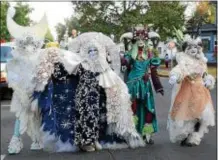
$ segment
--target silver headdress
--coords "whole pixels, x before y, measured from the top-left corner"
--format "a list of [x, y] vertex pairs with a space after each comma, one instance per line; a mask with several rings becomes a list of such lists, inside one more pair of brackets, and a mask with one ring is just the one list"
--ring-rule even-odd
[[[89, 70], [93, 72], [102, 72], [106, 71], [109, 67], [109, 64], [107, 63], [106, 56], [106, 51], [104, 47], [96, 41], [96, 38], [98, 37], [94, 37], [94, 39], [93, 39], [87, 43], [83, 44], [80, 49], [80, 56], [81, 56], [83, 60], [82, 65], [86, 70]], [[89, 50], [94, 48], [98, 51], [95, 53], [97, 53], [95, 57], [91, 59], [89, 54]]]
[[15, 13], [15, 9], [12, 7], [11, 6], [8, 10], [7, 17], [7, 26], [8, 30], [12, 37], [14, 37], [16, 42], [17, 47], [21, 48], [25, 48], [25, 46], [30, 45], [31, 45], [36, 49], [41, 48], [44, 40], [44, 37], [46, 33], [48, 28], [48, 24], [47, 19], [45, 14], [42, 19], [39, 22], [39, 23], [33, 26], [26, 26], [26, 27], [18, 25], [12, 18], [14, 17]]
[[[103, 47], [106, 52], [106, 55], [102, 55], [107, 59], [109, 56], [111, 61], [110, 66], [119, 76], [120, 72], [120, 68], [121, 66], [120, 62], [119, 47], [115, 44], [111, 38], [99, 32], [89, 32], [81, 34], [79, 36], [71, 40], [73, 41], [69, 42], [69, 47], [68, 45], [69, 50], [75, 53], [81, 54], [80, 53], [80, 49], [84, 44], [89, 42], [93, 40], [94, 39]], [[104, 52], [100, 53], [100, 54], [104, 53], [105, 54]]]

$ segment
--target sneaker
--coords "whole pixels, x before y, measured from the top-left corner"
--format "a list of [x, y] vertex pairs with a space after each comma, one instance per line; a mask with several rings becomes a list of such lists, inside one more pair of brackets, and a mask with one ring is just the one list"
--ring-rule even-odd
[[86, 145], [81, 147], [82, 150], [87, 152], [91, 152], [95, 151], [95, 147], [92, 145]]
[[96, 150], [102, 150], [102, 145], [97, 141], [96, 140], [95, 145]]
[[11, 154], [16, 154], [20, 153], [21, 149], [22, 151], [23, 146], [22, 139], [18, 137], [14, 136], [11, 138], [11, 140], [8, 147], [8, 153]]
[[43, 149], [43, 145], [39, 142], [33, 142], [31, 145], [30, 149], [33, 150], [39, 150]]

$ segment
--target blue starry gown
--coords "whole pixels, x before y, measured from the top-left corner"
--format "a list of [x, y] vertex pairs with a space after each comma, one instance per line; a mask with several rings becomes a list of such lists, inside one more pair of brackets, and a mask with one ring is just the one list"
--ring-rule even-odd
[[[35, 92], [33, 97], [38, 99], [40, 110], [41, 108], [42, 124], [42, 128], [43, 132], [47, 132], [50, 135], [55, 135], [56, 140], [62, 142], [62, 144], [70, 143], [74, 147], [74, 137], [75, 109], [75, 91], [77, 87], [78, 81], [78, 77], [74, 75], [69, 75], [61, 63], [56, 63], [54, 73], [48, 83], [48, 84], [43, 92]], [[56, 151], [61, 149], [57, 144], [54, 149]]]

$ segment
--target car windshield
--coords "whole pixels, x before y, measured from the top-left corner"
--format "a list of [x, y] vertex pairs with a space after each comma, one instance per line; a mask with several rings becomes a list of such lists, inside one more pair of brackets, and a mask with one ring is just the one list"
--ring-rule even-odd
[[12, 50], [11, 47], [7, 46], [1, 46], [1, 57], [0, 61], [2, 62], [6, 62], [12, 58], [11, 51]]

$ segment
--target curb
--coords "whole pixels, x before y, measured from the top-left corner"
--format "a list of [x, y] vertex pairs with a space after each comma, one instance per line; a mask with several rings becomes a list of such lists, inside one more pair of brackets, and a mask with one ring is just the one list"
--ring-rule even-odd
[[166, 75], [158, 74], [158, 76], [168, 78], [170, 76]]

